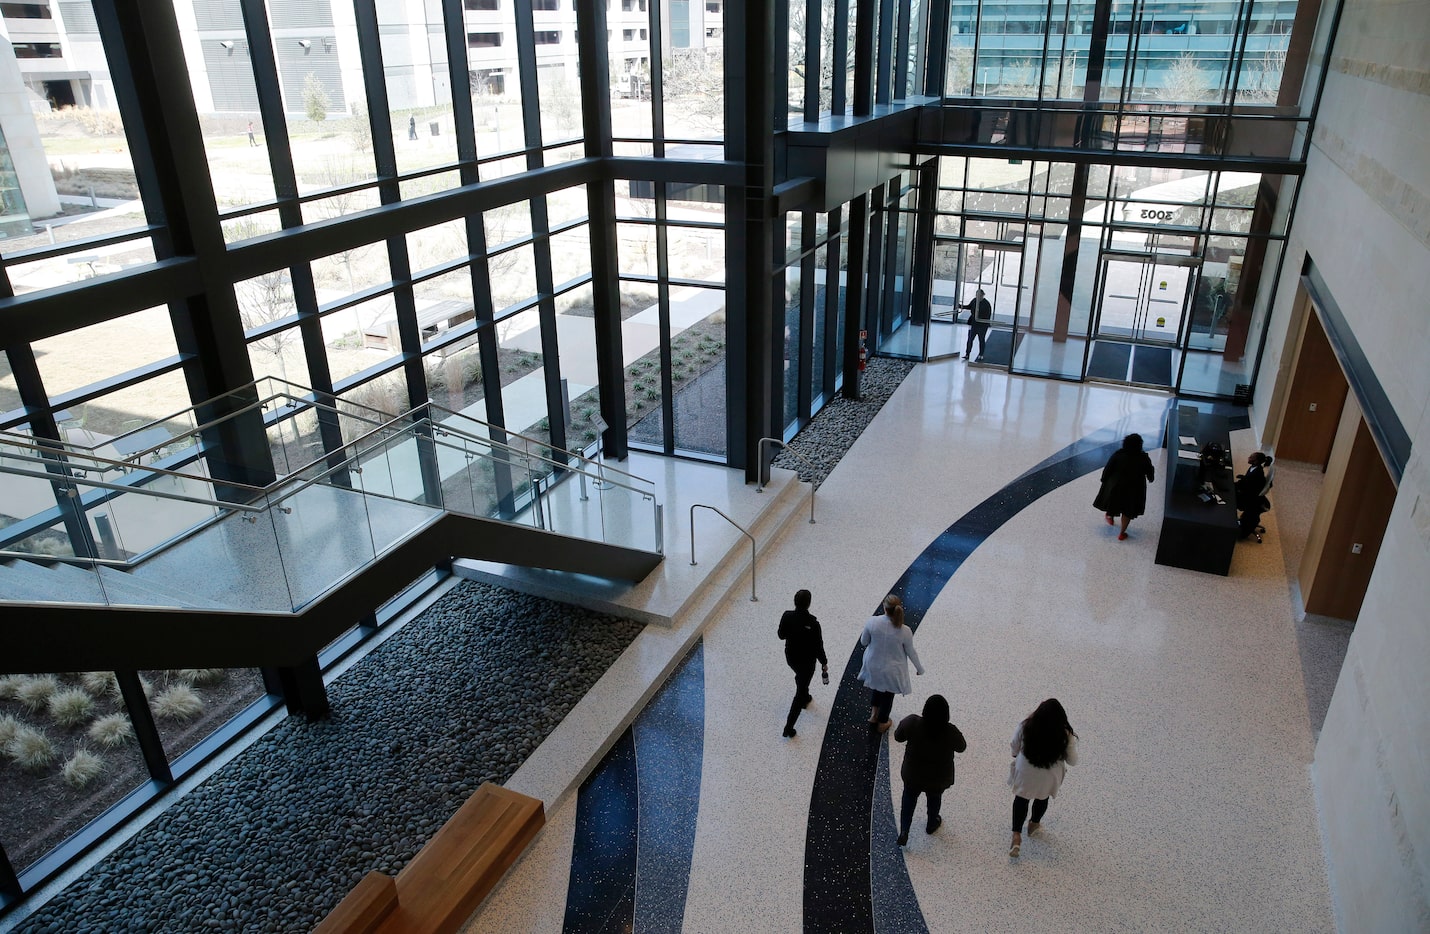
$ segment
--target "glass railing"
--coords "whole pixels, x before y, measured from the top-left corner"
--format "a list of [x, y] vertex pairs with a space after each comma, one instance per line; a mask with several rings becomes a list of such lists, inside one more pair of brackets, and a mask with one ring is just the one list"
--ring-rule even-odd
[[[28, 602], [53, 592], [58, 602], [295, 611], [369, 564], [446, 511], [521, 524], [570, 536], [658, 553], [662, 551], [661, 511], [651, 483], [565, 452], [537, 454], [465, 430], [457, 413], [443, 412], [446, 422], [403, 417], [375, 426], [349, 444], [263, 488], [212, 480], [200, 473], [186, 473], [17, 442], [0, 448], [0, 487], [6, 498], [31, 503], [28, 514], [0, 532], [0, 599]], [[61, 573], [72, 580], [72, 588], [59, 584]]]

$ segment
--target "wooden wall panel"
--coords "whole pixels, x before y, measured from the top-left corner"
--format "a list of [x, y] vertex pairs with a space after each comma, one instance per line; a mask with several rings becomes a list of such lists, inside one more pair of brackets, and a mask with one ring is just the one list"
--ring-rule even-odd
[[1310, 312], [1297, 358], [1296, 367], [1276, 443], [1277, 458], [1326, 466], [1334, 443], [1338, 424], [1349, 387], [1317, 314]]

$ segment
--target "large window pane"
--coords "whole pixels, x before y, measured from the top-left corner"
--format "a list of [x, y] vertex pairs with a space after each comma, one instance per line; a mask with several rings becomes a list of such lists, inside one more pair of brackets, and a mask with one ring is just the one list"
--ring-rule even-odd
[[721, 456], [725, 453], [726, 374], [725, 359], [725, 294], [722, 289], [672, 289], [671, 312], [672, 351], [675, 360], [671, 375], [674, 385], [674, 423], [675, 445], [679, 449]]

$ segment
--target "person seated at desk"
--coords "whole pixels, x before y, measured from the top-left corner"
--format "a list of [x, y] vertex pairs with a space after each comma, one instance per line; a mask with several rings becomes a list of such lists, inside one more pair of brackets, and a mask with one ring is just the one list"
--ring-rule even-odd
[[1237, 478], [1235, 486], [1237, 503], [1241, 510], [1239, 526], [1239, 538], [1243, 540], [1253, 537], [1260, 544], [1262, 528], [1260, 524], [1261, 515], [1271, 507], [1267, 494], [1272, 486], [1272, 457], [1256, 451], [1248, 459], [1248, 470]]

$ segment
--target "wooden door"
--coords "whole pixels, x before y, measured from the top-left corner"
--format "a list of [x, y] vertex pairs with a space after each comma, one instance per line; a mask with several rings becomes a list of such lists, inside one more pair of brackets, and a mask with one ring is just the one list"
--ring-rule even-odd
[[1357, 618], [1380, 548], [1396, 495], [1396, 488], [1363, 418], [1356, 431], [1350, 455], [1311, 587], [1305, 596], [1306, 612], [1350, 621]]

